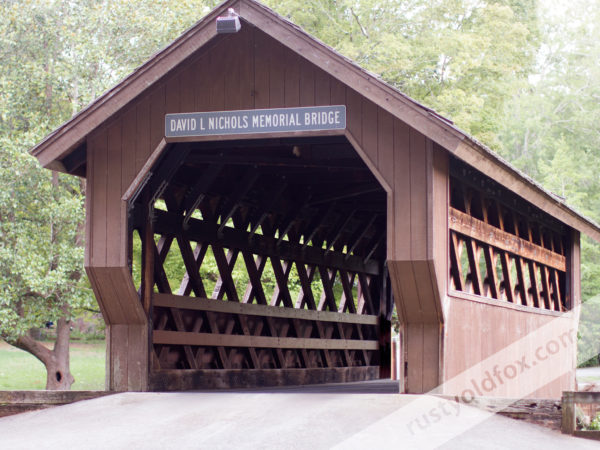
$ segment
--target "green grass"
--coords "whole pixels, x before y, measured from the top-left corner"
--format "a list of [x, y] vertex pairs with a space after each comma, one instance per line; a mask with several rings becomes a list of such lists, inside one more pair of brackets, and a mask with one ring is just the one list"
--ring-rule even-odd
[[[45, 389], [46, 379], [46, 372], [42, 363], [30, 354], [0, 341], [0, 390], [32, 390]], [[104, 390], [105, 380], [105, 343], [103, 341], [88, 343], [71, 343], [70, 356], [71, 372], [76, 381], [70, 389], [74, 390]]]

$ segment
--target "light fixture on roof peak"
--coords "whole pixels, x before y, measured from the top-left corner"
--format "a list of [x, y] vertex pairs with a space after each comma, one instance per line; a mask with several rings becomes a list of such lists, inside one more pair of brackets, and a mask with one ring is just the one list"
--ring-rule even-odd
[[239, 16], [234, 10], [233, 8], [229, 8], [226, 16], [222, 16], [217, 18], [216, 22], [217, 26], [217, 34], [224, 34], [235, 33], [239, 31], [241, 27]]

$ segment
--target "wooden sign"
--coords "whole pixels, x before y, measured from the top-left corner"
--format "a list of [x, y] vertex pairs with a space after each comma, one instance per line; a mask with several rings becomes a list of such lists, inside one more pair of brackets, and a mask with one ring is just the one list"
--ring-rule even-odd
[[292, 108], [266, 109], [231, 111], [205, 112], [166, 114], [165, 119], [165, 137], [188, 137], [214, 135], [222, 135], [308, 131], [346, 129], [346, 108], [344, 104], [337, 106], [302, 107]]

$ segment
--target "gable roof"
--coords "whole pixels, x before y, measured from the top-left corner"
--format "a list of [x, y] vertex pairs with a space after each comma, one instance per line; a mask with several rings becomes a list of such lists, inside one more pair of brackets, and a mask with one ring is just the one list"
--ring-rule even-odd
[[311, 62], [441, 146], [454, 155], [565, 223], [600, 242], [600, 227], [565, 203], [563, 199], [546, 190], [532, 179], [515, 168], [487, 147], [465, 133], [431, 109], [422, 105], [383, 81], [376, 75], [362, 68], [330, 47], [314, 38], [286, 19], [254, 0], [227, 0], [166, 47], [155, 54], [146, 62], [117, 84], [47, 136], [30, 151], [45, 168], [68, 172], [62, 160], [84, 146], [87, 136], [121, 110], [131, 101], [217, 35], [215, 21], [217, 17], [224, 14], [228, 8], [234, 8], [242, 20], [256, 27]]

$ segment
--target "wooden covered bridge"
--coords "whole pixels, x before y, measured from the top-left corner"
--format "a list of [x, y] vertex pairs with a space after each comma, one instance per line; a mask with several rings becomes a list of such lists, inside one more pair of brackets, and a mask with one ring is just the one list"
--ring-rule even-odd
[[[31, 150], [44, 167], [87, 178], [85, 266], [107, 326], [107, 388], [111, 390], [164, 390], [364, 380], [388, 376], [390, 321], [394, 302], [401, 322], [402, 392], [425, 392], [550, 320], [577, 321], [570, 310], [579, 300], [579, 232], [600, 239], [600, 229], [432, 111], [421, 106], [253, 0], [232, 0], [222, 5]], [[574, 387], [574, 344], [564, 362], [566, 374], [538, 391], [537, 395], [552, 397]]]

